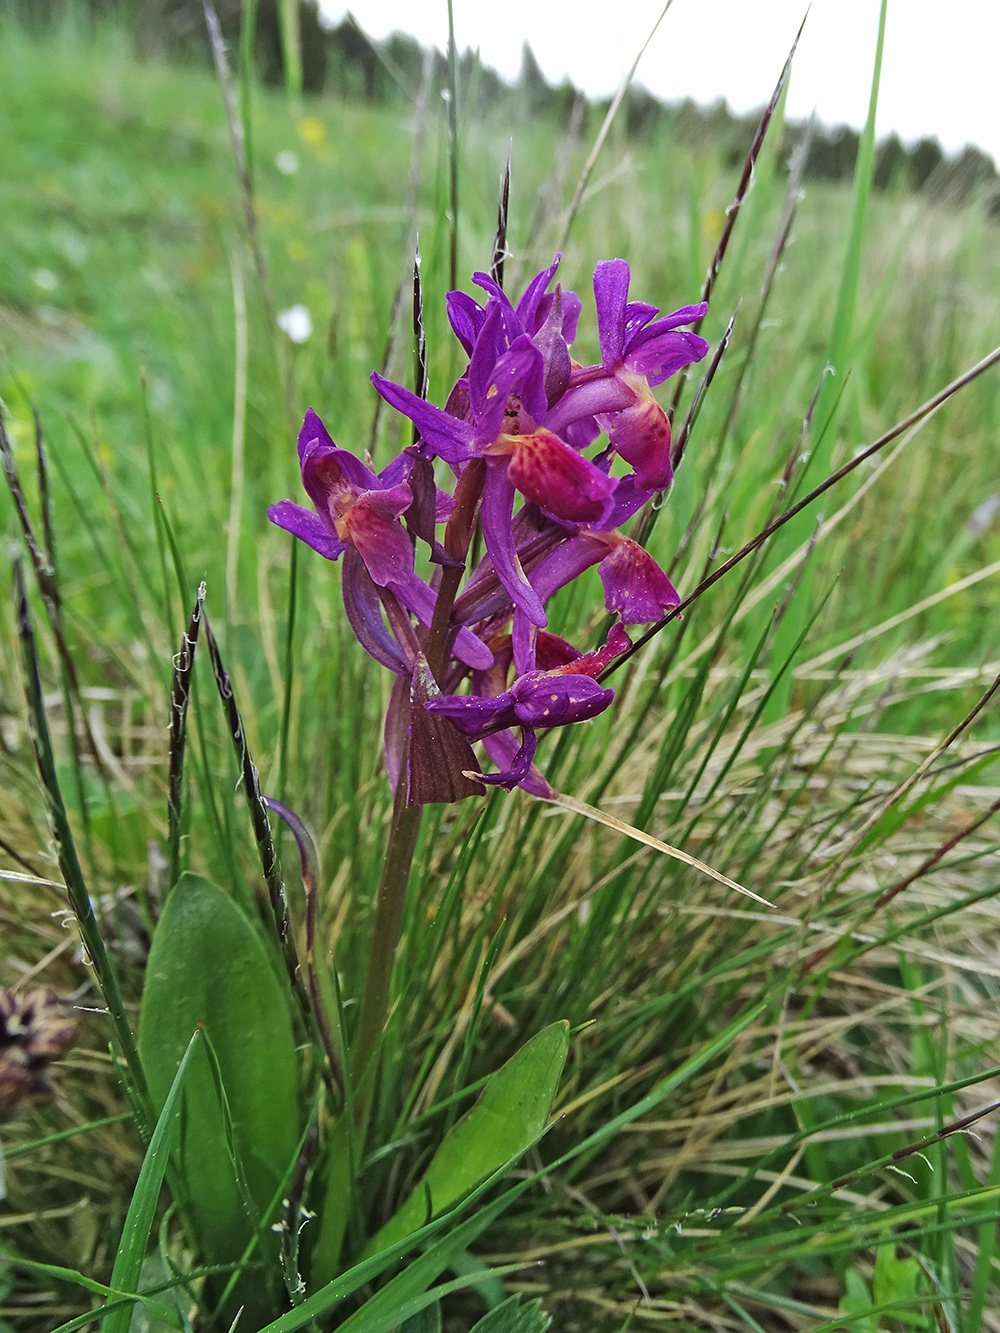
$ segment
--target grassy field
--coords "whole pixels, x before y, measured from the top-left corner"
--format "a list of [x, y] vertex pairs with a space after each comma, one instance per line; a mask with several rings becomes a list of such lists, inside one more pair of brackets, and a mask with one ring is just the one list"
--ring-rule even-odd
[[[996, 1113], [967, 1133], [937, 1133], [998, 1099], [997, 719], [989, 704], [954, 736], [1000, 671], [997, 615], [1000, 394], [994, 368], [862, 466], [707, 592], [614, 676], [615, 706], [542, 745], [539, 763], [556, 787], [691, 853], [775, 905], [767, 909], [609, 830], [518, 793], [428, 809], [408, 898], [372, 1142], [357, 1210], [362, 1237], [386, 1220], [471, 1092], [544, 1025], [568, 1018], [573, 1033], [554, 1126], [516, 1171], [542, 1174], [471, 1246], [481, 1264], [535, 1263], [505, 1278], [507, 1290], [539, 1297], [559, 1329], [1000, 1329]], [[67, 685], [43, 599], [30, 590], [62, 793], [133, 1021], [150, 929], [165, 891], [170, 668], [200, 580], [263, 785], [307, 821], [322, 857], [320, 944], [349, 1002], [359, 991], [391, 804], [380, 742], [390, 683], [354, 641], [341, 610], [338, 570], [266, 522], [267, 504], [301, 494], [293, 440], [305, 407], [314, 406], [339, 444], [384, 464], [407, 438], [367, 381], [371, 369], [410, 376], [409, 273], [419, 231], [431, 398], [438, 403], [463, 365], [443, 312], [449, 262], [447, 123], [442, 105], [370, 107], [329, 97], [299, 106], [254, 87], [249, 147], [266, 288], [251, 254], [219, 86], [208, 71], [137, 62], [121, 33], [54, 33], [42, 42], [9, 25], [0, 34], [0, 399], [32, 520], [42, 532], [33, 407], [45, 433], [61, 614], [80, 689]], [[702, 328], [715, 348], [738, 309], [732, 341], [705, 397], [649, 545], [684, 597], [777, 512], [900, 421], [998, 344], [997, 224], [980, 204], [890, 190], [871, 195], [857, 262], [849, 249], [856, 200], [849, 186], [793, 183], [772, 126]], [[564, 250], [561, 280], [588, 301], [596, 261], [626, 256], [635, 295], [669, 310], [698, 299], [741, 169], [671, 139], [628, 140], [613, 126], [566, 242], [567, 206], [600, 123], [593, 111], [576, 136], [517, 107], [473, 119], [459, 102], [459, 285], [491, 260], [498, 179], [513, 140], [508, 291]], [[57, 1096], [4, 1126], [9, 1191], [0, 1220], [0, 1320], [17, 1329], [54, 1330], [108, 1298], [72, 1275], [108, 1283], [142, 1147], [124, 1113], [103, 1019], [91, 1015], [57, 1079]], [[50, 985], [83, 1007], [101, 1007], [71, 928], [35, 770], [15, 617], [5, 597], [0, 632], [0, 985]], [[182, 862], [253, 905], [261, 875], [226, 727], [206, 660], [195, 671]], [[603, 642], [607, 622], [595, 572], [555, 598], [552, 623], [576, 644]], [[155, 1232], [142, 1282], [197, 1262], [172, 1211]], [[444, 1328], [467, 1329], [497, 1293], [485, 1284], [444, 1301]], [[302, 303], [314, 333], [295, 345], [268, 318]], [[290, 840], [283, 848], [295, 922], [304, 912]], [[599, 357], [590, 318], [573, 355]], [[20, 542], [16, 510], [4, 501], [6, 534]], [[774, 250], [792, 201], [791, 243]], [[837, 335], [837, 375], [823, 377]]]

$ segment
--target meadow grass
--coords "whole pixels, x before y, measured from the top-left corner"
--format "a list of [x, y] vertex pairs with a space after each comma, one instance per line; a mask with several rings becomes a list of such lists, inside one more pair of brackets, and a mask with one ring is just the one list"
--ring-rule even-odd
[[[795, 542], [782, 534], [711, 588], [614, 676], [615, 706], [542, 745], [540, 764], [557, 788], [683, 848], [775, 905], [767, 909], [595, 823], [517, 793], [429, 809], [416, 851], [356, 1227], [369, 1236], [389, 1217], [482, 1081], [546, 1024], [568, 1018], [573, 1036], [552, 1128], [512, 1174], [510, 1205], [434, 1268], [434, 1237], [381, 1304], [358, 1301], [351, 1327], [394, 1327], [442, 1270], [519, 1264], [506, 1289], [540, 1297], [559, 1328], [996, 1328], [1000, 1175], [991, 1119], [939, 1138], [939, 1131], [997, 1100], [996, 833], [996, 718], [988, 706], [948, 742], [1000, 670], [994, 607], [1000, 553], [996, 518], [997, 372], [986, 374], [823, 496]], [[31, 38], [9, 23], [0, 42], [0, 178], [5, 182], [0, 281], [0, 397], [29, 509], [42, 532], [33, 406], [45, 432], [61, 614], [80, 689], [62, 679], [51, 619], [31, 592], [63, 798], [130, 1013], [136, 1015], [146, 937], [165, 889], [170, 669], [200, 581], [264, 790], [289, 804], [312, 828], [321, 860], [319, 941], [349, 1005], [359, 991], [391, 804], [379, 739], [389, 688], [344, 623], [336, 570], [265, 522], [267, 503], [300, 492], [293, 436], [307, 404], [319, 410], [338, 443], [385, 462], [406, 439], [367, 383], [372, 367], [406, 379], [412, 359], [407, 279], [419, 230], [431, 399], [462, 369], [443, 311], [450, 259], [448, 125], [442, 107], [288, 100], [254, 88], [250, 163], [269, 291], [262, 290], [248, 245], [219, 86], [207, 71], [139, 62], [115, 29]], [[702, 329], [715, 346], [738, 308], [732, 341], [700, 405], [676, 480], [649, 531], [649, 545], [683, 595], [822, 477], [804, 461], [818, 450], [839, 466], [993, 349], [997, 339], [996, 226], [982, 206], [890, 190], [872, 195], [856, 273], [847, 260], [853, 194], [841, 185], [791, 186], [777, 122], [766, 140]], [[110, 1279], [143, 1146], [127, 1121], [102, 1019], [92, 1018], [51, 1103], [5, 1127], [9, 1182], [1, 1240], [10, 1259], [0, 1319], [46, 1331], [85, 1315]], [[613, 125], [568, 238], [560, 277], [587, 299], [595, 260], [626, 255], [636, 290], [666, 309], [696, 300], [740, 173], [717, 154], [667, 139], [629, 140]], [[8, 605], [0, 641], [3, 874], [2, 889], [6, 987], [31, 976], [98, 1008], [64, 905], [33, 762], [15, 619]], [[499, 172], [514, 141], [507, 289], [549, 261], [599, 121], [591, 110], [577, 135], [512, 106], [473, 118], [459, 100], [458, 274], [490, 265]], [[194, 668], [181, 860], [254, 909], [263, 881], [209, 664]], [[588, 647], [606, 630], [599, 583], [589, 575], [554, 599], [553, 624]], [[832, 315], [845, 282], [857, 284], [847, 363], [804, 432], [829, 354]], [[198, 1268], [173, 1212], [159, 1221], [141, 1283], [170, 1286], [170, 1264]], [[268, 329], [268, 307], [308, 306], [316, 332], [299, 346]], [[445, 1304], [445, 1327], [468, 1328], [496, 1287]], [[304, 909], [287, 837], [284, 857], [297, 931]], [[792, 244], [774, 248], [792, 201]], [[275, 159], [291, 150], [299, 169], [283, 175]]]

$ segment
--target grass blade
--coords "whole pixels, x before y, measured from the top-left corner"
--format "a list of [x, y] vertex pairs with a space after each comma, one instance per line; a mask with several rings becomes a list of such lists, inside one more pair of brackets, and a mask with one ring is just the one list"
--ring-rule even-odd
[[[169, 1159], [170, 1145], [181, 1093], [200, 1031], [195, 1030], [179, 1065], [147, 1148], [126, 1217], [110, 1283], [112, 1291], [135, 1290], [138, 1283], [159, 1196]], [[123, 1307], [114, 1311], [104, 1321], [104, 1333], [127, 1333], [131, 1322], [131, 1307]], [[181, 1327], [178, 1319], [173, 1326]]]
[[174, 660], [170, 702], [170, 732], [168, 762], [168, 859], [167, 892], [172, 888], [180, 873], [180, 849], [183, 808], [184, 763], [187, 713], [190, 696], [195, 653], [201, 622], [206, 586], [204, 580], [199, 587], [195, 604], [179, 650]]
[[611, 103], [580, 176], [567, 215], [560, 242], [556, 248], [561, 251], [566, 248], [572, 227], [581, 206], [586, 189], [607, 136], [631, 84], [641, 59], [674, 0], [667, 0], [618, 89]]
[[459, 189], [458, 102], [458, 57], [455, 37], [453, 0], [447, 0], [448, 30], [448, 151], [449, 173], [449, 284], [452, 291], [458, 287]]
[[54, 837], [59, 865], [74, 914], [128, 1072], [127, 1088], [140, 1131], [146, 1137], [152, 1131], [153, 1114], [145, 1077], [126, 1014], [120, 987], [97, 922], [77, 854], [74, 840], [60, 789], [43, 700], [37, 653], [21, 563], [18, 556], [13, 563], [15, 601], [27, 703], [37, 768]]

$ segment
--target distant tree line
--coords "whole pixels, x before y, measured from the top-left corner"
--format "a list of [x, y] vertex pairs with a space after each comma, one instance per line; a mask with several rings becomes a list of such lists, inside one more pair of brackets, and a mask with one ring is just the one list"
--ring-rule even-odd
[[[374, 41], [349, 19], [330, 29], [322, 24], [315, 0], [298, 0], [304, 89], [309, 92], [334, 91], [340, 96], [380, 103], [415, 99], [429, 58], [434, 86], [447, 87], [447, 62], [440, 52], [427, 53], [414, 38], [396, 32], [383, 41]], [[112, 19], [129, 28], [143, 51], [168, 57], [208, 59], [202, 0], [0, 0], [0, 7], [31, 26]], [[878, 144], [874, 175], [876, 189], [926, 190], [961, 202], [976, 193], [985, 193], [991, 213], [1000, 220], [1000, 179], [991, 156], [970, 145], [949, 157], [935, 138], [926, 137], [907, 147], [894, 132]], [[706, 107], [690, 99], [667, 104], [637, 84], [631, 89], [622, 111], [626, 134], [640, 140], [668, 133], [678, 141], [717, 150], [733, 166], [746, 159], [760, 112], [736, 115], [722, 99]], [[459, 77], [465, 103], [483, 110], [515, 100], [521, 111], [566, 125], [584, 100], [569, 81], [550, 86], [526, 42], [519, 79], [511, 86], [468, 49], [459, 58]], [[809, 134], [804, 173], [807, 178], [838, 181], [852, 177], [861, 137], [853, 128], [788, 122], [782, 151], [787, 155]], [[278, 0], [256, 0], [255, 53], [259, 75], [268, 83], [280, 84], [284, 68]], [[235, 47], [247, 0], [213, 0], [226, 38]], [[607, 103], [587, 103], [586, 113], [595, 120], [606, 112]]]

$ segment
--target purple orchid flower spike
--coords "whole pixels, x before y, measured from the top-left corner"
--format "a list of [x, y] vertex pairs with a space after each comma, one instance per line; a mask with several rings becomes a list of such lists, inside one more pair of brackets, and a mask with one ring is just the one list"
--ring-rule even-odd
[[[337, 446], [313, 410], [308, 411], [299, 439], [301, 474], [313, 511], [287, 499], [269, 508], [269, 518], [332, 561], [344, 556], [341, 583], [348, 621], [366, 652], [396, 675], [385, 726], [386, 765], [394, 788], [412, 805], [459, 799], [492, 784], [552, 796], [552, 790], [533, 764], [539, 731], [598, 716], [614, 696], [597, 678], [631, 645], [625, 626], [653, 623], [680, 598], [656, 560], [619, 528], [671, 480], [669, 422], [651, 391], [671, 374], [706, 355], [707, 343], [685, 327], [702, 317], [704, 303], [660, 317], [657, 307], [628, 299], [630, 271], [623, 259], [598, 264], [594, 274], [601, 361], [584, 367], [570, 357], [582, 306], [577, 295], [554, 284], [559, 256], [532, 279], [516, 303], [484, 272], [473, 275], [486, 303], [458, 291], [448, 295], [448, 318], [469, 359], [442, 409], [374, 373], [371, 380], [382, 397], [415, 424], [418, 439], [377, 474], [352, 453]], [[603, 583], [605, 609], [617, 618], [605, 646], [586, 654], [547, 631], [546, 602], [594, 564]], [[457, 479], [452, 496], [438, 489], [433, 460], [442, 459]], [[499, 772], [478, 775], [473, 743], [480, 741]], [[433, 571], [425, 582], [416, 571], [415, 551], [425, 543]], [[470, 574], [466, 564], [480, 526], [486, 552]], [[610, 445], [592, 461], [583, 454], [604, 429]], [[623, 477], [611, 475], [615, 453], [633, 469]]]
[[633, 402], [606, 422], [611, 445], [635, 470], [639, 485], [658, 490], [668, 486], [672, 477], [670, 457], [670, 426], [665, 414], [650, 390], [684, 367], [705, 357], [709, 344], [698, 335], [683, 330], [683, 326], [700, 320], [707, 311], [707, 303], [691, 304], [657, 320], [658, 308], [644, 303], [628, 301], [630, 270], [626, 260], [616, 259], [597, 263], [594, 274], [594, 290], [597, 309], [602, 368], [633, 393]]

